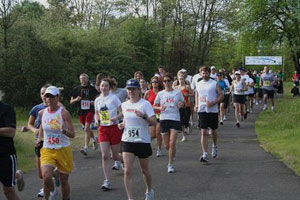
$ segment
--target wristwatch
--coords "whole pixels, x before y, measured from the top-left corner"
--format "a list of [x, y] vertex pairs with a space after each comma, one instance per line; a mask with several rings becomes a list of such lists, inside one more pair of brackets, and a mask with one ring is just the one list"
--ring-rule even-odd
[[145, 120], [149, 117], [145, 114], [145, 116], [144, 114], [142, 118]]

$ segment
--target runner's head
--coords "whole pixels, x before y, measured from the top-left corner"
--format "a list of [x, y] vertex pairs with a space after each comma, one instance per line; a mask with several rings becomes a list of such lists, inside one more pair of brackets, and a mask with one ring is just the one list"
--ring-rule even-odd
[[129, 99], [134, 101], [138, 99], [139, 99], [140, 95], [140, 85], [138, 81], [134, 79], [131, 79], [126, 82], [126, 87]]
[[147, 87], [147, 83], [144, 78], [140, 78], [142, 79], [139, 79], [139, 83], [141, 88], [144, 89], [148, 88]]
[[164, 88], [167, 89], [167, 90], [172, 88], [172, 86], [174, 79], [173, 75], [171, 73], [167, 73], [163, 76], [163, 80], [162, 78], [163, 82]]
[[161, 64], [158, 68], [158, 71], [161, 76], [165, 76], [164, 75], [166, 72], [166, 70], [164, 66], [162, 65]]
[[57, 106], [59, 101], [60, 96], [59, 96], [60, 94], [59, 89], [57, 87], [53, 86], [50, 86], [45, 90], [45, 94], [44, 95], [46, 100], [46, 104], [50, 107]]
[[265, 73], [269, 73], [269, 67], [268, 66], [264, 66], [264, 71]]
[[44, 95], [46, 90], [49, 86], [52, 86], [50, 84], [46, 84], [42, 86], [40, 90], [40, 96], [44, 104], [46, 103], [46, 99]]
[[185, 83], [185, 78], [183, 74], [179, 74], [177, 77], [178, 81], [179, 84], [184, 85]]
[[200, 71], [201, 75], [204, 80], [208, 80], [210, 76], [210, 72], [211, 72], [210, 68], [206, 66], [202, 66], [204, 67], [201, 67]]
[[163, 85], [162, 85], [160, 77], [155, 76], [151, 78], [150, 83], [150, 89], [156, 88], [157, 90], [157, 87], [159, 91], [163, 89]]
[[98, 73], [96, 77], [96, 80], [95, 87], [98, 92], [100, 92], [100, 85], [101, 81], [104, 77], [104, 75], [102, 73]]
[[245, 69], [246, 68], [242, 67], [240, 69], [240, 74], [243, 75], [245, 74]]
[[87, 86], [88, 85], [89, 77], [86, 73], [82, 73], [81, 75], [80, 73], [79, 79], [82, 86]]
[[134, 79], [138, 80], [139, 82], [140, 80], [140, 79], [144, 78], [143, 73], [140, 71], [136, 71], [134, 74]]
[[210, 72], [211, 74], [215, 74], [216, 72], [216, 67], [215, 66], [211, 66], [210, 68]]
[[105, 95], [108, 95], [112, 86], [112, 82], [111, 79], [107, 78], [103, 78], [100, 83], [99, 89], [101, 90], [99, 91]]
[[240, 80], [241, 78], [241, 74], [238, 70], [237, 72], [236, 70], [235, 75], [236, 80]]
[[223, 73], [219, 72], [217, 74], [217, 80], [219, 81], [223, 79]]

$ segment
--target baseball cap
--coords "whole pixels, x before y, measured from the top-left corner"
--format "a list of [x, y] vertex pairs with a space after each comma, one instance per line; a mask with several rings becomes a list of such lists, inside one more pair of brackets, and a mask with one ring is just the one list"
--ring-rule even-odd
[[224, 73], [219, 72], [215, 75], [220, 76], [224, 75], [222, 74]]
[[216, 69], [216, 67], [215, 66], [211, 66], [210, 69], [213, 70], [211, 69]]
[[240, 70], [245, 71], [245, 68], [243, 67], [241, 67]]
[[58, 96], [60, 93], [58, 88], [54, 86], [50, 86], [46, 89], [45, 94], [45, 95], [48, 94], [55, 96]]
[[126, 89], [129, 88], [135, 88], [139, 89], [140, 87], [140, 85], [138, 81], [134, 79], [129, 79], [126, 83]]
[[240, 75], [240, 73], [241, 72], [237, 71], [236, 70], [235, 75]]
[[187, 70], [183, 68], [180, 70], [179, 71], [184, 73], [188, 71]]

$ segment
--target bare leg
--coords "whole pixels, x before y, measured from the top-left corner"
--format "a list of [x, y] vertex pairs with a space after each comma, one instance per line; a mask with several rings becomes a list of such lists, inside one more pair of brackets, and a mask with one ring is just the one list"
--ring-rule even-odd
[[70, 186], [68, 181], [69, 175], [69, 174], [60, 173], [61, 188], [62, 192], [63, 199], [69, 199], [70, 197], [70, 193], [71, 191]]
[[135, 158], [134, 154], [126, 152], [123, 152], [122, 155], [123, 155], [124, 165], [124, 184], [128, 199], [133, 199], [132, 192], [132, 177], [133, 163]]
[[143, 178], [147, 188], [146, 192], [147, 192], [151, 191], [152, 187], [151, 186], [151, 180], [152, 182], [151, 176], [148, 165], [149, 161], [148, 158], [144, 158], [146, 159], [139, 159], [141, 169], [143, 174]]

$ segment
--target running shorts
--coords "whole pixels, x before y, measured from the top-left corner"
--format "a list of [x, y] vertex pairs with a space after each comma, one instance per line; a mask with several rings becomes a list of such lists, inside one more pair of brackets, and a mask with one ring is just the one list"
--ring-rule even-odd
[[263, 95], [267, 95], [269, 99], [270, 98], [274, 98], [274, 90], [271, 90], [263, 89]]
[[99, 126], [98, 133], [98, 142], [108, 142], [112, 145], [115, 145], [120, 144], [122, 135], [122, 131], [119, 129], [117, 125], [114, 125], [110, 126]]
[[79, 115], [80, 122], [83, 126], [84, 125], [87, 123], [91, 124], [93, 120], [94, 114], [94, 112], [90, 111], [89, 112], [83, 115]]
[[56, 149], [42, 148], [41, 151], [41, 166], [49, 166], [58, 167], [58, 168], [61, 173], [70, 174], [73, 170], [73, 159], [71, 147], [64, 147], [60, 149]]
[[14, 154], [10, 154], [12, 155], [1, 155], [0, 158], [0, 182], [6, 187], [14, 187], [15, 185], [16, 164], [16, 155]]
[[136, 143], [126, 142], [122, 142], [122, 152], [125, 152], [132, 153], [139, 158], [142, 159], [150, 157], [152, 155], [152, 151], [151, 144], [149, 143]]
[[226, 110], [229, 104], [229, 102], [230, 94], [225, 94], [223, 99], [222, 102], [223, 104], [224, 102], [224, 107]]
[[167, 134], [171, 129], [179, 131], [182, 131], [181, 124], [181, 122], [180, 121], [168, 120], [162, 120], [160, 121], [161, 127], [161, 134]]
[[189, 121], [191, 114], [191, 108], [189, 107], [184, 107], [186, 108], [181, 108], [179, 109], [180, 113], [181, 126], [185, 126], [185, 128], [189, 127]]
[[199, 112], [198, 114], [199, 118], [200, 127], [201, 129], [205, 129], [212, 128], [210, 129], [214, 130], [218, 128], [218, 113], [213, 113]]
[[237, 95], [233, 94], [233, 102], [236, 103], [245, 104], [245, 95]]
[[250, 97], [254, 97], [254, 93], [250, 94], [247, 95]]

